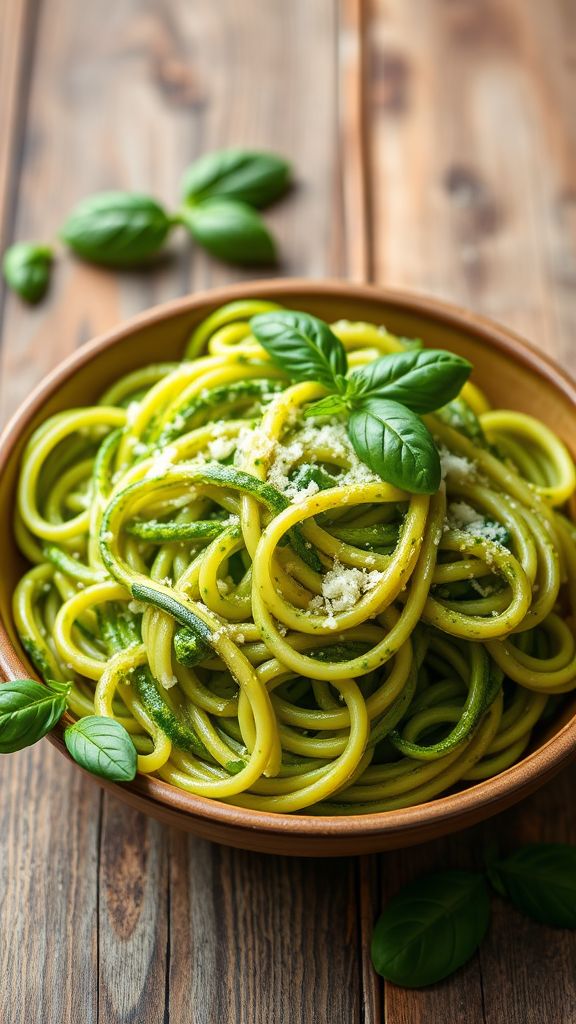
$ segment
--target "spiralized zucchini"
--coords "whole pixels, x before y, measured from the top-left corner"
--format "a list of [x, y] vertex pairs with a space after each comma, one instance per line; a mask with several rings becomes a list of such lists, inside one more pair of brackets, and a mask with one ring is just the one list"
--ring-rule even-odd
[[[573, 461], [563, 443], [545, 426], [528, 415], [490, 408], [486, 396], [468, 383], [457, 400], [425, 420], [441, 452], [445, 480], [433, 496], [406, 494], [375, 476], [358, 460], [339, 421], [303, 418], [304, 409], [326, 393], [319, 383], [291, 383], [250, 334], [249, 317], [279, 307], [249, 300], [218, 309], [195, 330], [182, 363], [161, 363], [135, 371], [112, 385], [97, 405], [58, 413], [36, 430], [23, 456], [14, 532], [23, 553], [32, 564], [14, 594], [14, 616], [24, 648], [43, 677], [71, 681], [70, 709], [74, 715], [114, 716], [128, 729], [138, 752], [138, 769], [194, 793], [256, 809], [319, 814], [355, 814], [409, 806], [500, 772], [522, 757], [538, 727], [576, 685], [576, 533], [563, 509], [576, 487]], [[332, 325], [354, 367], [403, 348], [404, 342], [372, 324], [341, 321]]]

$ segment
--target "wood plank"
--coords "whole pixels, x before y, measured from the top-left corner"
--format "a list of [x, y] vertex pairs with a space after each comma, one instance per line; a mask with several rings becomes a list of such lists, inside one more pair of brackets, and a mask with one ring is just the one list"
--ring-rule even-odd
[[37, 1021], [84, 1022], [91, 1024], [97, 1019], [98, 983], [97, 915], [98, 911], [98, 851], [100, 827], [101, 793], [86, 775], [70, 767], [46, 740], [3, 761], [0, 812], [0, 1020], [9, 1024], [32, 1024]]
[[[575, 71], [573, 45], [576, 12], [573, 5], [522, 0], [435, 3], [431, 0], [371, 0], [368, 91], [371, 147], [371, 201], [377, 230], [373, 233], [375, 279], [382, 283], [422, 289], [505, 321], [573, 369], [574, 281], [576, 258], [573, 215], [576, 132], [573, 105]], [[495, 899], [493, 923], [480, 955], [450, 980], [419, 993], [385, 987], [386, 1024], [445, 1020], [551, 1024], [576, 1019], [573, 967], [576, 951], [574, 934], [544, 929], [522, 918]], [[576, 842], [573, 792], [576, 772], [572, 769], [516, 809], [486, 826], [421, 848], [379, 858], [383, 902], [406, 881], [433, 867], [479, 865], [485, 837], [498, 837], [508, 849], [529, 838]]]
[[175, 836], [171, 848], [173, 891], [171, 901], [172, 941], [172, 967], [170, 991], [170, 1019], [206, 1024], [216, 1021], [233, 1021], [237, 1024], [281, 1024], [342, 1021], [360, 1022], [355, 899], [355, 866], [353, 861], [310, 861], [261, 856], [238, 852]]
[[373, 206], [378, 227], [374, 257], [377, 281], [417, 288], [449, 298], [504, 321], [565, 361], [570, 360], [575, 314], [569, 293], [576, 269], [574, 212], [576, 135], [573, 101], [576, 78], [573, 51], [576, 11], [573, 4], [519, 0], [436, 3], [430, 0], [372, 0], [370, 98], [372, 153]]
[[26, 70], [30, 67], [33, 50], [35, 20], [32, 0], [13, 0], [0, 6], [0, 122], [2, 126], [3, 144], [0, 150], [0, 252], [4, 249], [8, 235], [13, 196], [15, 192], [28, 91]]
[[[273, 148], [294, 158], [299, 181], [293, 195], [267, 214], [282, 247], [282, 272], [319, 276], [343, 271], [345, 258], [337, 165], [336, 24], [334, 0], [317, 3], [251, 0], [240, 7], [232, 0], [220, 4], [171, 2], [143, 6], [131, 0], [104, 0], [97, 7], [81, 8], [71, 0], [54, 0], [42, 7], [26, 134], [26, 158], [15, 219], [15, 235], [52, 236], [77, 198], [103, 187], [139, 188], [173, 201], [183, 167], [201, 151], [237, 143]], [[29, 858], [70, 861], [70, 872], [85, 874], [92, 896], [68, 910], [72, 921], [83, 919], [88, 906], [92, 944], [77, 944], [56, 922], [47, 949], [76, 959], [75, 974], [91, 980], [97, 991], [77, 1019], [64, 1008], [52, 1019], [156, 1024], [165, 1020], [280, 1022], [360, 1021], [361, 1005], [356, 895], [358, 880], [354, 862], [321, 864], [265, 858], [226, 850], [165, 830], [104, 797], [100, 831], [90, 832], [89, 850], [77, 861], [65, 828], [48, 835], [33, 813], [42, 793], [47, 818], [52, 812], [52, 796], [42, 788], [45, 745], [8, 763], [3, 782], [11, 796], [9, 838], [24, 787], [16, 765], [27, 764], [26, 789], [31, 791], [33, 831], [27, 838]], [[11, 296], [6, 308], [0, 399], [5, 412], [13, 408], [40, 376], [73, 347], [137, 309], [188, 290], [250, 275], [223, 267], [190, 247], [182, 236], [174, 241], [172, 260], [146, 275], [112, 275], [63, 257], [48, 301], [36, 310], [25, 309]], [[45, 1006], [59, 1006], [61, 979], [53, 972], [42, 981], [30, 970], [18, 997], [28, 1020], [42, 1019]], [[77, 773], [63, 764], [59, 798], [73, 819], [93, 814], [74, 799]], [[29, 902], [13, 898], [5, 908], [5, 928], [23, 928]], [[314, 61], [303, 41], [314, 40]], [[330, 956], [317, 956], [329, 943]]]

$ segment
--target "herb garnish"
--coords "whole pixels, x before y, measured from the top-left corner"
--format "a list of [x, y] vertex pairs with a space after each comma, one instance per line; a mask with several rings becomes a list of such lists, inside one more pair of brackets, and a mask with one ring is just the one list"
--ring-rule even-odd
[[482, 875], [467, 871], [444, 871], [425, 876], [404, 887], [390, 902], [375, 926], [371, 948], [373, 964], [378, 973], [390, 981], [403, 987], [414, 988], [423, 987], [445, 978], [465, 963], [475, 952], [487, 931], [490, 918], [490, 904], [487, 886]]
[[[55, 727], [66, 710], [71, 684], [50, 680], [44, 685], [29, 678], [0, 685], [0, 753], [11, 753], [36, 743]], [[129, 781], [135, 777], [137, 760], [135, 747], [127, 731], [121, 723], [113, 719], [100, 716], [89, 716], [81, 719], [64, 730], [64, 738], [68, 751], [77, 763], [93, 773], [113, 781]]]
[[438, 450], [420, 415], [442, 407], [455, 398], [468, 378], [472, 368], [468, 361], [447, 351], [414, 349], [384, 356], [349, 374], [346, 352], [342, 343], [326, 323], [310, 314], [290, 311], [278, 311], [254, 316], [250, 322], [254, 335], [276, 364], [295, 381], [317, 381], [331, 393], [308, 408], [305, 415], [319, 417], [348, 413], [347, 429], [352, 444], [359, 458], [383, 479], [411, 493], [434, 493], [440, 484], [440, 462]]
[[[277, 200], [290, 186], [291, 168], [287, 161], [272, 153], [235, 149], [227, 149], [205, 155], [191, 165], [184, 174], [181, 207], [170, 213], [150, 195], [120, 191], [98, 193], [81, 201], [69, 216], [60, 232], [61, 239], [78, 256], [87, 261], [111, 267], [132, 267], [148, 263], [158, 255], [176, 225], [182, 224], [198, 244], [218, 258], [234, 264], [272, 264], [277, 260], [275, 243], [258, 210]], [[3, 271], [7, 285], [27, 302], [34, 303], [42, 298], [48, 287], [53, 254], [49, 247], [38, 243], [18, 242], [5, 251]]]
[[31, 242], [21, 242], [13, 245], [5, 253], [3, 263], [3, 272], [6, 282], [12, 290], [28, 303], [34, 304], [42, 299], [48, 288], [53, 257], [51, 248], [45, 245]]
[[498, 893], [512, 902], [516, 909], [539, 922], [554, 927], [576, 929], [576, 847], [563, 844], [528, 844], [503, 859], [489, 859], [485, 873], [456, 870], [449, 870], [426, 875], [403, 887], [390, 901], [375, 926], [371, 949], [373, 966], [385, 979], [403, 987], [414, 988], [424, 987], [447, 977], [470, 959], [484, 938], [490, 922], [490, 905], [486, 883], [487, 877]]
[[116, 719], [100, 716], [85, 716], [65, 730], [64, 738], [67, 749], [76, 762], [93, 774], [114, 781], [131, 781], [136, 776], [137, 764], [136, 749], [126, 729]]

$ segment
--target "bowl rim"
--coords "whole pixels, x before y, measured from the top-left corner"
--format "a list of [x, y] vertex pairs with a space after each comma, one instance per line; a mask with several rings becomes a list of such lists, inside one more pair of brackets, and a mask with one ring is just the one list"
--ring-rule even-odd
[[[439, 324], [451, 326], [476, 337], [548, 381], [576, 407], [576, 382], [548, 356], [511, 330], [490, 319], [443, 300], [406, 289], [393, 289], [336, 279], [270, 278], [209, 289], [150, 308], [100, 335], [63, 359], [34, 389], [14, 413], [0, 435], [0, 477], [4, 472], [14, 449], [39, 409], [78, 369], [139, 330], [205, 306], [215, 307], [232, 300], [265, 297], [288, 300], [292, 296], [318, 299], [347, 298], [392, 306], [401, 311], [422, 315]], [[576, 756], [576, 714], [536, 750], [494, 777], [457, 792], [406, 808], [362, 814], [322, 816], [254, 810], [191, 794], [159, 779], [139, 775], [131, 784], [107, 784], [107, 789], [123, 788], [177, 813], [253, 832], [297, 834], [303, 837], [339, 836], [356, 837], [407, 832], [469, 816], [485, 807], [488, 816], [492, 804], [502, 807], [536, 788], [540, 780], [549, 777]], [[0, 676], [8, 680], [28, 675], [28, 670], [13, 647], [4, 624], [0, 618]], [[47, 737], [70, 761], [59, 730]]]

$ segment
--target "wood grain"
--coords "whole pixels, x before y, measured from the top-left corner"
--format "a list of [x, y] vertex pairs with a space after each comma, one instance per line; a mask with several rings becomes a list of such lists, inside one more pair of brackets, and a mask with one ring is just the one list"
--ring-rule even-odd
[[418, 288], [447, 297], [506, 322], [569, 365], [573, 358], [574, 316], [573, 290], [576, 268], [576, 222], [574, 217], [576, 130], [573, 105], [576, 83], [574, 52], [576, 8], [570, 3], [522, 0], [371, 0], [369, 108], [371, 125], [373, 207], [378, 230], [373, 237], [376, 281]]
[[[375, 281], [432, 292], [492, 316], [515, 328], [573, 370], [576, 248], [573, 200], [576, 146], [576, 121], [569, 95], [574, 96], [576, 8], [570, 4], [482, 0], [371, 0], [367, 97], [370, 124], [371, 202], [378, 230], [372, 233]], [[575, 981], [576, 939], [573, 934], [545, 929], [525, 920], [496, 899], [492, 926], [480, 955], [448, 981], [420, 993], [385, 987], [386, 1024], [415, 1024], [433, 1021], [551, 1024], [576, 1021]], [[413, 851], [378, 858], [383, 901], [409, 879], [436, 866], [479, 864], [485, 837], [497, 837], [511, 850], [524, 839], [576, 842], [574, 787], [576, 770], [570, 770], [519, 807], [484, 827]]]
[[86, 775], [72, 770], [47, 742], [12, 756], [7, 764], [2, 762], [0, 814], [0, 964], [2, 980], [0, 987], [0, 1020], [9, 1024], [38, 1024], [42, 1021], [96, 1021], [98, 1004], [98, 860], [101, 795]]
[[[141, 5], [127, 0], [104, 0], [97, 7], [81, 8], [71, 0], [50, 0], [42, 5], [25, 138], [27, 150], [15, 218], [15, 236], [52, 236], [72, 205], [84, 194], [110, 186], [142, 189], [174, 203], [183, 167], [204, 150], [237, 143], [273, 148], [294, 158], [299, 178], [292, 197], [267, 215], [280, 242], [284, 272], [319, 276], [343, 271], [344, 251], [338, 169], [337, 107], [335, 94], [336, 22], [333, 0], [318, 3], [253, 0], [242, 5], [174, 2]], [[11, 854], [45, 859], [44, 880], [49, 879], [49, 863], [72, 858], [70, 870], [90, 888], [92, 898], [67, 907], [67, 913], [91, 931], [88, 945], [57, 926], [45, 941], [45, 957], [59, 949], [59, 963], [75, 960], [66, 982], [77, 990], [82, 978], [93, 986], [80, 1017], [62, 1007], [62, 982], [56, 965], [40, 984], [31, 970], [20, 985], [22, 1020], [41, 1021], [45, 1007], [56, 1007], [52, 1019], [86, 1024], [134, 1021], [155, 1024], [166, 1020], [270, 1022], [360, 1020], [361, 1003], [355, 863], [320, 864], [269, 859], [227, 851], [172, 833], [105, 798], [99, 819], [97, 790], [92, 787], [90, 805], [83, 808], [75, 797], [79, 777], [64, 765], [57, 795], [69, 818], [93, 827], [85, 850], [74, 851], [65, 827], [48, 834], [42, 820], [24, 839], [13, 828], [22, 793], [29, 790], [31, 816], [45, 792], [46, 815], [51, 813], [53, 776], [41, 773], [46, 743], [36, 751], [19, 755], [4, 771], [11, 826], [0, 839], [10, 843]], [[48, 302], [32, 312], [10, 297], [4, 319], [5, 346], [0, 375], [0, 399], [6, 415], [49, 367], [74, 347], [129, 313], [174, 295], [247, 275], [216, 264], [181, 239], [175, 239], [172, 258], [152, 273], [112, 275], [63, 257]], [[31, 878], [21, 901], [14, 894], [4, 908], [2, 935], [20, 927], [21, 948], [36, 952], [27, 929]], [[304, 39], [317, 39], [313, 63], [301, 44]], [[314, 113], [311, 119], [301, 117], [305, 104]]]
[[[399, 0], [219, 0], [102, 0], [90, 6], [69, 0], [11, 0], [0, 7], [0, 116], [5, 144], [0, 157], [0, 224], [6, 238], [51, 238], [75, 201], [94, 190], [111, 187], [140, 188], [173, 203], [183, 167], [203, 150], [238, 143], [276, 149], [293, 158], [299, 175], [294, 194], [266, 214], [282, 246], [282, 274], [343, 274], [435, 292], [506, 321], [570, 365], [573, 361], [576, 208], [574, 90], [575, 7], [563, 0]], [[368, 961], [372, 924], [385, 900], [405, 881], [434, 866], [478, 864], [486, 836], [497, 837], [509, 848], [526, 838], [576, 841], [573, 770], [495, 823], [419, 849], [360, 861], [302, 862], [225, 850], [163, 828], [111, 801], [44, 743], [3, 763], [0, 818], [0, 1022], [77, 1024], [214, 1024], [399, 1024], [478, 1024], [576, 1024], [576, 937], [525, 922], [496, 899], [493, 923], [480, 955], [450, 980], [421, 993], [381, 986]], [[164, 263], [145, 274], [110, 275], [62, 256], [50, 297], [35, 311], [8, 297], [3, 312], [0, 369], [0, 407], [5, 417], [58, 359], [96, 333], [147, 305], [196, 289], [247, 276], [193, 251], [181, 234]]]
[[35, 17], [33, 0], [20, 0], [16, 3], [5, 3], [0, 6], [0, 123], [2, 127], [3, 143], [0, 149], [0, 248], [4, 249], [9, 234], [12, 200], [16, 193], [28, 93], [26, 72], [31, 66], [33, 57]]

